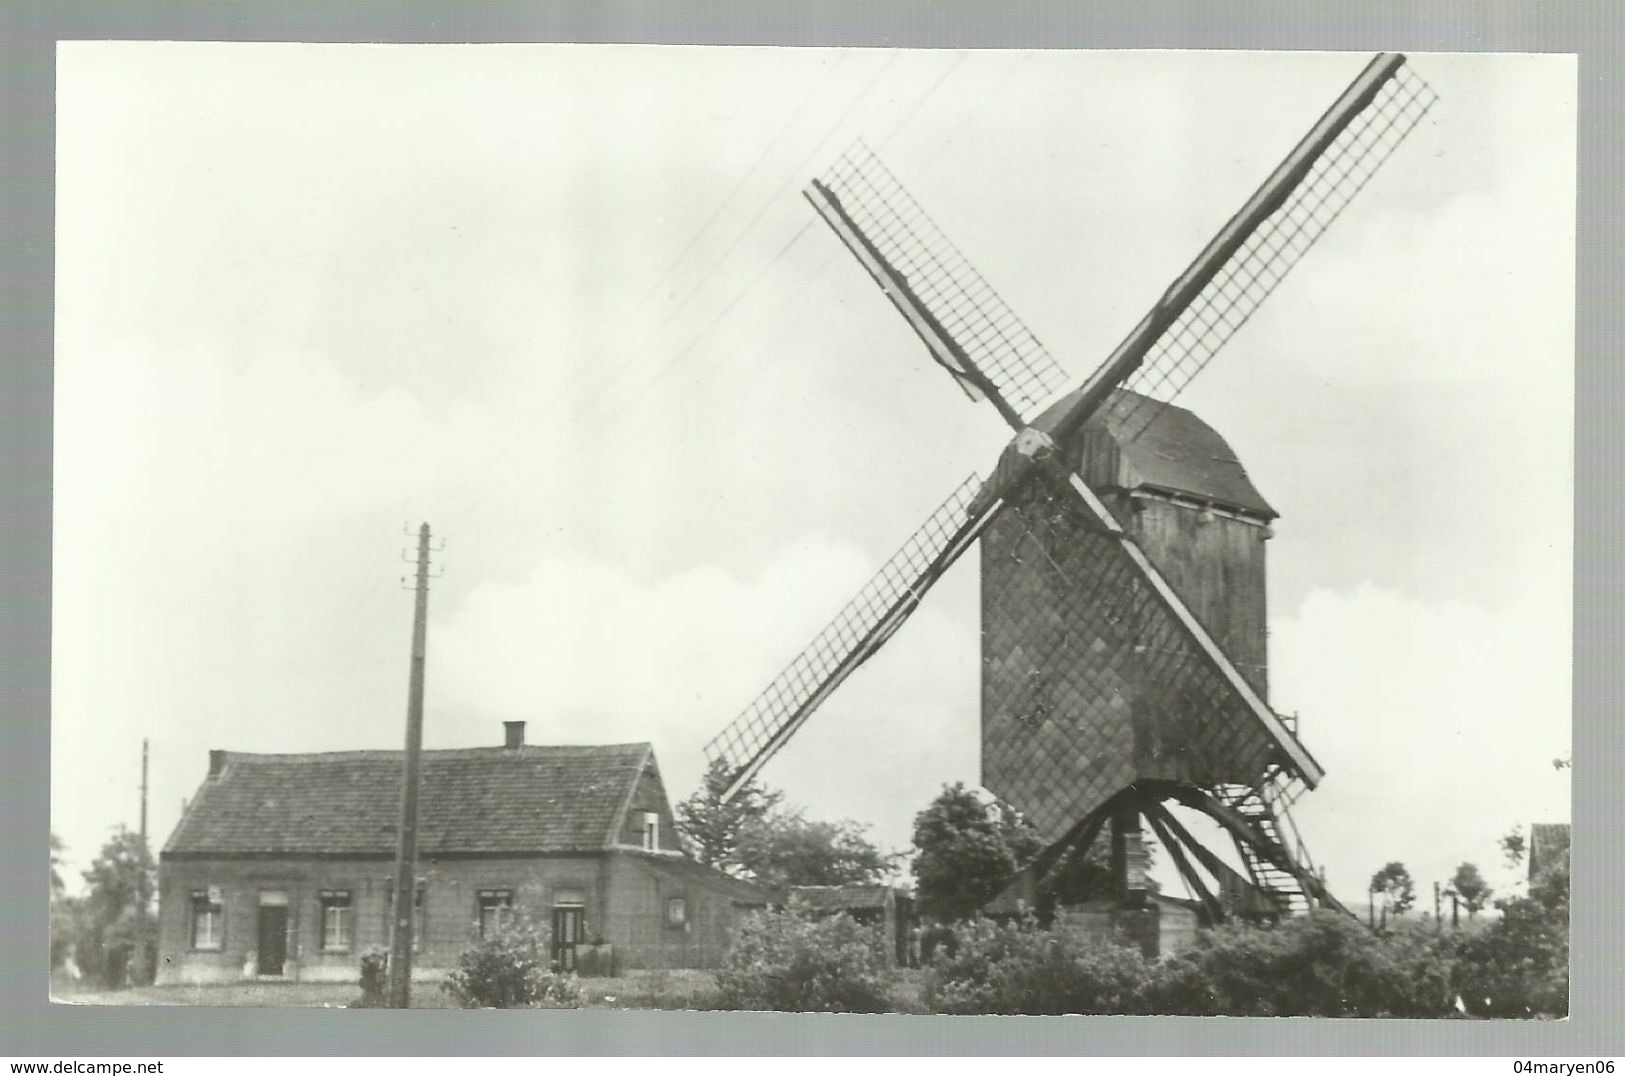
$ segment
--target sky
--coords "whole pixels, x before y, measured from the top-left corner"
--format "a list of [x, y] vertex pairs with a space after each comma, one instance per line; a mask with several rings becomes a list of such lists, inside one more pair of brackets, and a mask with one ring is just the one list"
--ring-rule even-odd
[[[863, 137], [1080, 383], [1366, 62], [1359, 54], [991, 52], [608, 46], [395, 46], [120, 42], [62, 44], [59, 56], [52, 819], [76, 874], [116, 824], [137, 824], [142, 739], [151, 741], [151, 832], [160, 846], [205, 774], [208, 749], [287, 752], [399, 747], [403, 736], [412, 609], [402, 556], [422, 520], [443, 543], [429, 605], [425, 746], [497, 745], [503, 720], [525, 720], [533, 743], [653, 742], [675, 800], [697, 785], [704, 741], [734, 718], [968, 472], [988, 473], [1009, 432], [993, 411], [962, 396], [798, 192]], [[1568, 818], [1570, 667], [1576, 66], [1569, 56], [1412, 56], [1441, 102], [1182, 400], [1223, 433], [1280, 515], [1269, 550], [1271, 695], [1328, 772], [1294, 817], [1335, 892], [1356, 899], [1384, 862], [1404, 861], [1423, 890], [1469, 859], [1506, 890], [1496, 839], [1514, 825]], [[967, 556], [883, 653], [852, 678], [761, 775], [815, 817], [856, 819], [886, 848], [906, 847], [914, 816], [947, 781], [978, 781], [978, 575]]]

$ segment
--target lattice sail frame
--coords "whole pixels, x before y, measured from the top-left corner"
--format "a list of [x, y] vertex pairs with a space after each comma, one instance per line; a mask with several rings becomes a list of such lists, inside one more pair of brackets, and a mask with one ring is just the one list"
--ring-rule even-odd
[[978, 384], [978, 373], [1019, 416], [1031, 416], [1068, 385], [1067, 374], [1030, 329], [973, 266], [872, 151], [860, 139], [817, 181], [823, 192], [833, 196], [866, 243], [911, 294], [972, 370], [968, 379], [949, 355], [938, 358], [973, 396], [988, 386]]
[[1153, 399], [1125, 421], [1133, 437], [1143, 432], [1204, 368], [1242, 326], [1341, 213], [1436, 102], [1437, 94], [1407, 65], [1402, 65], [1385, 81], [1370, 102], [1360, 110], [1316, 159], [1282, 204], [1253, 231], [1152, 346], [1142, 363], [1121, 385]]
[[[1145, 413], [1135, 433], [1142, 432], [1238, 330], [1425, 114], [1437, 97], [1399, 58], [1379, 56], [1328, 116], [1371, 74], [1389, 63], [1378, 87], [1286, 187], [1286, 196], [1257, 223], [1197, 292], [1170, 303], [1183, 278], [1084, 388], [1081, 396], [1100, 393], [1092, 406], [1076, 408], [1081, 423], [1117, 384], [1161, 399]], [[935, 357], [972, 396], [987, 395], [1014, 427], [1065, 386], [1064, 372], [1026, 326], [861, 141], [807, 194], [926, 342]], [[887, 579], [890, 564], [746, 712], [706, 747], [708, 756], [726, 758], [737, 776], [729, 794], [765, 762], [855, 666], [873, 654], [918, 602], [924, 587], [899, 588]], [[1135, 653], [1162, 654], [1168, 676], [1163, 694], [1197, 691], [1196, 710], [1213, 715], [1231, 708], [1219, 695], [1239, 696], [1236, 680], [1220, 676], [1213, 659], [1183, 637], [1179, 647], [1143, 647]], [[1098, 532], [1094, 536], [1118, 547], [1106, 559], [1112, 572], [1141, 569], [1118, 541]], [[876, 615], [873, 588], [896, 598], [888, 611]], [[1255, 698], [1251, 713], [1273, 726], [1277, 717]], [[946, 544], [969, 545], [968, 524]], [[1171, 616], [1166, 597], [1152, 619]], [[1144, 582], [1130, 589], [1143, 596], [1156, 588]], [[1259, 193], [1278, 185], [1279, 170]], [[1116, 360], [1127, 357], [1132, 363], [1115, 372]], [[1245, 728], [1246, 719], [1219, 724]], [[1142, 351], [1146, 330], [1156, 333]], [[1187, 277], [1209, 257], [1206, 250]], [[1137, 355], [1123, 355], [1132, 342]]]
[[730, 791], [749, 779], [791, 736], [821, 700], [887, 640], [918, 605], [925, 592], [969, 546], [995, 509], [978, 500], [983, 481], [975, 473], [962, 482], [817, 636], [736, 719], [704, 746], [708, 761], [724, 760], [732, 777]]

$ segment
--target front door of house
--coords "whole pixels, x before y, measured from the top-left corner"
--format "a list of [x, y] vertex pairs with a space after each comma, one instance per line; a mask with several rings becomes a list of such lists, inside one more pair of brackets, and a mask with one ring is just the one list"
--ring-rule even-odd
[[259, 975], [280, 976], [284, 974], [287, 952], [287, 936], [288, 908], [286, 903], [267, 903], [263, 899], [258, 911], [257, 962], [257, 971]]
[[583, 921], [583, 907], [554, 907], [552, 915], [552, 960], [555, 967], [562, 971], [573, 971], [576, 967], [576, 948], [580, 940]]

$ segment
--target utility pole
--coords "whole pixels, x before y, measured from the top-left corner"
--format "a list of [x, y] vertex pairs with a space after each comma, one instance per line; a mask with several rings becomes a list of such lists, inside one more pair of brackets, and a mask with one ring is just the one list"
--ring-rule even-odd
[[1433, 882], [1435, 933], [1442, 933], [1441, 887], [1439, 881]]
[[150, 856], [148, 840], [149, 752], [149, 741], [144, 736], [142, 746], [139, 826], [140, 852], [137, 893], [137, 907], [138, 947], [133, 963], [140, 968], [136, 981], [144, 981], [148, 955], [145, 929], [151, 905], [148, 871]]
[[146, 866], [150, 853], [148, 826], [149, 770], [149, 744], [147, 739], [143, 737], [142, 752], [141, 789], [139, 827], [142, 867], [139, 876], [138, 894], [140, 914], [143, 921], [150, 910], [149, 880]]
[[389, 1005], [396, 1008], [409, 1008], [416, 886], [415, 870], [417, 835], [419, 778], [422, 737], [430, 528], [426, 522], [419, 527], [416, 565], [415, 598], [404, 765], [396, 872], [393, 893], [393, 924], [389, 970]]

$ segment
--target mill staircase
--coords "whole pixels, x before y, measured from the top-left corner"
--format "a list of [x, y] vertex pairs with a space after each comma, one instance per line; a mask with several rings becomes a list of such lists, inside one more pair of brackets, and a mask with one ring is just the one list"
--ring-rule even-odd
[[[1278, 848], [1303, 871], [1313, 874], [1314, 869], [1291, 818], [1289, 807], [1303, 791], [1300, 781], [1273, 764], [1257, 785], [1220, 785], [1215, 791], [1216, 798], [1245, 818], [1259, 835]], [[1273, 863], [1245, 841], [1237, 841], [1236, 845], [1251, 881], [1277, 905], [1283, 915], [1303, 915], [1317, 905], [1307, 892], [1298, 877]]]

